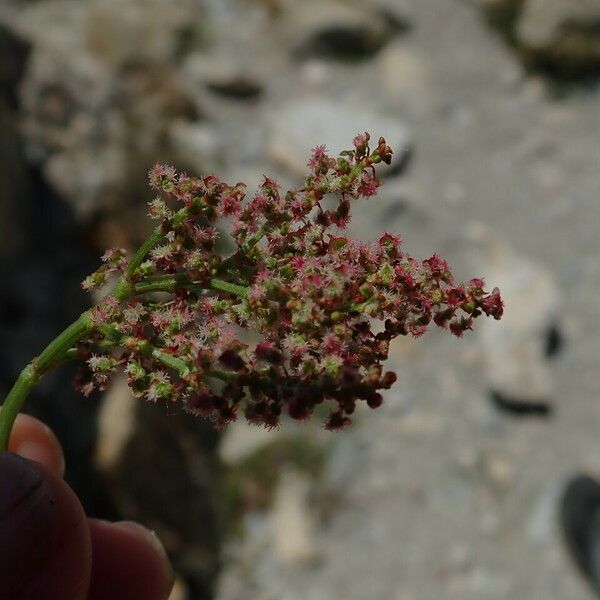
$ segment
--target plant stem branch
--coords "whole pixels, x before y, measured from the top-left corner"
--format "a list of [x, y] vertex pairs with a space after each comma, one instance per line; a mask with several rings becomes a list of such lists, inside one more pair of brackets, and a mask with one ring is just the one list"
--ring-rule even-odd
[[150, 278], [135, 284], [133, 287], [133, 295], [139, 295], [154, 292], [162, 292], [173, 293], [177, 287], [189, 289], [198, 289], [202, 290], [211, 289], [222, 291], [235, 295], [244, 297], [248, 295], [249, 289], [246, 287], [216, 278], [211, 279], [206, 286], [201, 285], [192, 281], [185, 274], [176, 274], [174, 275], [167, 275]]
[[[86, 311], [51, 342], [38, 357], [33, 359], [23, 370], [5, 399], [0, 411], [0, 451], [5, 451], [14, 422], [28, 395], [48, 370], [64, 360], [73, 357], [72, 346], [94, 327], [91, 311]], [[135, 283], [130, 280], [152, 249], [158, 244], [164, 235], [162, 228], [157, 227], [131, 259], [126, 276], [120, 277], [111, 294], [121, 303], [132, 296], [161, 291], [172, 293], [179, 287], [198, 289], [212, 289], [242, 297], [248, 296], [249, 288], [214, 277], [203, 287], [182, 274], [160, 276]], [[165, 365], [178, 371], [182, 377], [188, 376], [189, 370], [183, 361], [159, 349], [151, 349], [152, 356]], [[173, 222], [178, 223], [188, 214], [185, 208], [174, 215]]]
[[74, 322], [70, 325], [47, 346], [38, 357], [33, 359], [23, 370], [7, 396], [0, 410], [0, 451], [7, 451], [8, 441], [13, 424], [27, 396], [48, 370], [66, 358], [73, 344], [92, 328], [93, 324], [90, 313], [86, 311]]
[[127, 272], [127, 276], [130, 277], [135, 274], [135, 272], [144, 261], [150, 251], [154, 249], [154, 248], [162, 238], [164, 234], [161, 226], [157, 226], [134, 255], [131, 260]]

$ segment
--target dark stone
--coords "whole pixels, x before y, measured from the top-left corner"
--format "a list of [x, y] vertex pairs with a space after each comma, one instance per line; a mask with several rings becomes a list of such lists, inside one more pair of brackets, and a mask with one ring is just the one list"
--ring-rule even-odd
[[509, 397], [502, 393], [491, 389], [489, 395], [490, 399], [495, 407], [500, 412], [513, 417], [548, 417], [552, 415], [553, 407], [547, 401], [541, 400], [526, 400]]
[[546, 340], [544, 353], [547, 358], [552, 358], [560, 354], [564, 346], [564, 337], [557, 324], [553, 324], [548, 330], [546, 334]]
[[262, 95], [263, 90], [261, 85], [244, 77], [239, 77], [231, 80], [219, 82], [211, 82], [207, 83], [207, 88], [214, 93], [220, 96], [236, 100], [246, 101], [258, 99]]
[[306, 43], [299, 47], [296, 53], [299, 58], [304, 59], [314, 57], [320, 57], [348, 61], [364, 60], [374, 56], [387, 42], [386, 36], [375, 35], [368, 27], [356, 26], [333, 25], [315, 32]]
[[600, 554], [600, 484], [594, 479], [586, 475], [577, 475], [567, 483], [560, 502], [559, 515], [561, 529], [566, 547], [571, 557], [595, 592], [600, 596], [600, 562], [598, 558]]
[[30, 48], [27, 43], [5, 27], [4, 25], [0, 24], [0, 101], [2, 98], [11, 109], [15, 109], [17, 105], [17, 85], [21, 77], [29, 52]]

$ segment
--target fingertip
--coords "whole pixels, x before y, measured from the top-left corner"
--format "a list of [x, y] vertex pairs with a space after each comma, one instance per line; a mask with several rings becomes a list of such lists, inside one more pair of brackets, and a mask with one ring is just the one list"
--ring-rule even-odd
[[4, 505], [0, 515], [0, 600], [34, 598], [38, 600], [81, 600], [87, 592], [91, 569], [90, 534], [83, 509], [76, 496], [66, 483], [43, 466], [8, 452], [0, 454], [0, 506]]
[[143, 598], [147, 600], [167, 600], [173, 585], [174, 575], [165, 551], [156, 534], [136, 523], [130, 522], [111, 523], [106, 521], [90, 519], [90, 529], [92, 544], [92, 573], [88, 600], [127, 600], [133, 598]]
[[55, 476], [63, 478], [65, 470], [65, 460], [61, 445], [55, 435], [49, 427], [33, 417], [21, 413], [16, 420], [10, 436], [8, 450], [23, 457], [42, 465], [51, 471]]

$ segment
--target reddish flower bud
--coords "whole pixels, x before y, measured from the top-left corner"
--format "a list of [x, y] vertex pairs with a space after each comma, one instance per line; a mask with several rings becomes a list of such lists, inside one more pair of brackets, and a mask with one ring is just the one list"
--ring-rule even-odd
[[383, 404], [383, 396], [379, 393], [372, 393], [374, 394], [368, 396], [367, 399], [367, 403], [369, 407], [373, 409], [378, 408]]
[[397, 374], [391, 371], [387, 371], [389, 372], [386, 372], [381, 380], [381, 387], [384, 389], [390, 389], [397, 379]]
[[259, 359], [264, 360], [275, 365], [283, 363], [283, 356], [280, 351], [274, 348], [272, 344], [266, 341], [263, 341], [258, 344], [255, 349], [255, 356]]
[[330, 415], [326, 423], [326, 429], [331, 431], [343, 429], [345, 427], [351, 424], [352, 422], [350, 418], [344, 416], [343, 413], [335, 412]]
[[219, 360], [222, 365], [226, 368], [231, 370], [238, 371], [242, 370], [245, 366], [245, 362], [241, 357], [238, 352], [232, 349], [227, 349], [219, 356]]

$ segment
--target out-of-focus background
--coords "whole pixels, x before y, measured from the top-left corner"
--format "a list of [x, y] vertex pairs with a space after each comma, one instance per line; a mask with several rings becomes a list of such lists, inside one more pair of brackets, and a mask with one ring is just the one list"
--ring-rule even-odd
[[[0, 392], [3, 396], [23, 365], [89, 304], [78, 283], [94, 269], [105, 246], [134, 247], [148, 231], [146, 172], [155, 161], [166, 161], [193, 174], [219, 173], [227, 181], [257, 184], [265, 173], [292, 187], [300, 185], [309, 149], [321, 143], [338, 152], [361, 131], [384, 136], [397, 153], [379, 197], [355, 205], [351, 233], [370, 240], [384, 230], [402, 233], [408, 252], [423, 258], [437, 252], [447, 257], [460, 277], [481, 275], [504, 292], [507, 316], [499, 323], [482, 323], [462, 341], [435, 330], [420, 340], [401, 339], [393, 345], [389, 364], [400, 376], [381, 410], [360, 412], [351, 428], [333, 435], [316, 424], [291, 425], [269, 432], [237, 423], [221, 434], [176, 408], [133, 402], [124, 384], [117, 380], [103, 397], [84, 398], [70, 388], [68, 367], [49, 376], [27, 407], [56, 430], [67, 451], [68, 479], [95, 517], [138, 519], [161, 534], [179, 576], [172, 600], [430, 600], [583, 599], [596, 597], [575, 563], [598, 570], [598, 491], [592, 479], [600, 477], [600, 320], [597, 312], [600, 283], [600, 0], [1, 0], [0, 11]], [[570, 487], [578, 473], [592, 478]]]

